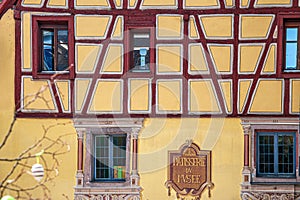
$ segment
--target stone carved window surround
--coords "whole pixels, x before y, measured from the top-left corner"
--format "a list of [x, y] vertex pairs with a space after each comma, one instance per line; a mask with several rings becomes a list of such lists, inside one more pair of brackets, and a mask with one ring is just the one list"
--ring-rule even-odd
[[[267, 197], [275, 196], [281, 199], [292, 197], [292, 199], [298, 199], [300, 195], [300, 191], [299, 160], [300, 151], [299, 144], [299, 118], [242, 118], [242, 123], [241, 123], [244, 133], [244, 165], [242, 173], [243, 178], [241, 186], [242, 186], [241, 194], [242, 200], [255, 199], [253, 200], [259, 199], [260, 195]], [[255, 155], [256, 157], [256, 132], [261, 130], [273, 132], [280, 131], [290, 131], [295, 132], [296, 136], [296, 152], [296, 166], [295, 177], [287, 178], [280, 177], [274, 178], [261, 177], [257, 177], [256, 168]]]
[[[139, 177], [137, 165], [137, 145], [138, 135], [143, 123], [143, 119], [138, 118], [136, 119], [75, 119], [74, 123], [78, 136], [78, 143], [77, 168], [75, 192], [75, 199], [90, 199], [92, 194], [100, 198], [108, 195], [112, 195], [112, 197], [126, 197], [126, 199], [139, 199], [141, 188], [139, 185]], [[110, 135], [115, 134], [126, 134], [126, 168], [125, 181], [110, 182], [94, 181], [92, 172], [93, 168], [93, 160], [92, 156], [93, 152], [93, 146], [94, 135], [106, 134]]]

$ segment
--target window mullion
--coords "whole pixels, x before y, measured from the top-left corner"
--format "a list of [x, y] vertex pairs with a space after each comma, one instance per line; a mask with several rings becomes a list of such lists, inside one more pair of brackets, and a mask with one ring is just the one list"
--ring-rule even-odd
[[111, 136], [109, 136], [109, 178], [112, 179], [113, 179], [113, 137]]
[[54, 28], [54, 56], [53, 54], [54, 60], [54, 71], [57, 71], [57, 65], [58, 59], [57, 61], [58, 57], [58, 32], [57, 28]]
[[279, 166], [278, 160], [279, 162], [278, 155], [279, 157], [278, 152], [278, 147], [279, 149], [278, 140], [278, 133], [275, 133], [274, 136], [274, 174], [277, 175], [278, 175], [278, 164]]

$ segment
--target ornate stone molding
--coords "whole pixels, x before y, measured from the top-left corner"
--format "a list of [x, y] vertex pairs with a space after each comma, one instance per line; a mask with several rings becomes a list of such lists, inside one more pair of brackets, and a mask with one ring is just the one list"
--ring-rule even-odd
[[105, 194], [91, 195], [87, 195], [89, 194], [84, 195], [80, 194], [82, 195], [75, 195], [75, 200], [140, 200], [140, 199], [139, 195], [123, 194]]
[[272, 193], [254, 192], [245, 192], [241, 194], [241, 196], [242, 200], [299, 200], [300, 198], [300, 194], [286, 193]]

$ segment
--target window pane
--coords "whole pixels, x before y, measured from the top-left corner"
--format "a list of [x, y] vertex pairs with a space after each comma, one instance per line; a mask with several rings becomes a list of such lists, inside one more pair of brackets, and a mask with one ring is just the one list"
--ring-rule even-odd
[[278, 138], [278, 172], [281, 173], [293, 173], [294, 157], [294, 152], [293, 148], [294, 142], [294, 137], [291, 135], [279, 135]]
[[298, 35], [298, 28], [286, 28], [286, 41], [297, 41]]
[[43, 45], [43, 55], [42, 70], [45, 71], [53, 71], [54, 69], [54, 60], [53, 53], [54, 51], [53, 46], [49, 45]]
[[66, 30], [58, 30], [58, 42], [61, 43], [68, 43], [68, 31]]
[[134, 33], [133, 36], [133, 48], [131, 54], [132, 52], [132, 64], [133, 70], [149, 70], [150, 68], [150, 34], [148, 33]]
[[69, 62], [68, 59], [68, 45], [66, 44], [58, 44], [58, 52], [56, 53], [58, 53], [57, 57], [58, 55], [57, 63], [58, 61], [57, 66], [57, 71], [63, 71], [67, 69], [68, 67]]
[[286, 64], [285, 69], [296, 69], [297, 67], [297, 43], [293, 42], [294, 43], [286, 43], [286, 56], [285, 61], [286, 59]]
[[42, 30], [42, 36], [43, 44], [46, 44], [53, 45], [54, 41], [54, 31], [52, 30]]
[[263, 136], [259, 136], [259, 144], [258, 148], [259, 154], [259, 173], [274, 173], [274, 136], [270, 135], [265, 135]]

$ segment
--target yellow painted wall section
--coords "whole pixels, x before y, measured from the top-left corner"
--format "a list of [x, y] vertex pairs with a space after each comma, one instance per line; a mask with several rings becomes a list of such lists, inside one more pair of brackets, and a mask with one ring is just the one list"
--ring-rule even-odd
[[255, 45], [257, 46], [251, 45], [242, 45], [244, 46], [240, 46], [240, 56], [239, 71], [243, 73], [254, 73], [254, 72], [259, 61], [260, 57], [263, 47], [262, 45]]
[[92, 112], [121, 112], [121, 104], [123, 103], [122, 98], [122, 82], [120, 81], [101, 81], [99, 80], [96, 86], [96, 87], [93, 98], [92, 97], [91, 104], [89, 110]]
[[110, 5], [108, 3], [107, 0], [87, 0], [89, 1], [85, 0], [76, 0], [76, 4], [74, 5], [79, 6], [104, 6], [106, 7]]
[[242, 16], [241, 19], [241, 38], [266, 38], [270, 27], [273, 16], [263, 16], [252, 15], [248, 16]]
[[94, 71], [99, 54], [102, 48], [102, 46], [100, 45], [93, 45], [81, 44], [76, 46], [77, 54], [76, 58], [77, 60], [77, 65], [76, 65], [78, 73], [79, 72], [90, 72]]
[[150, 107], [149, 102], [149, 79], [131, 79], [130, 82], [130, 110], [133, 111], [148, 111]]
[[51, 6], [66, 6], [67, 4], [66, 0], [49, 0], [48, 5]]
[[123, 52], [123, 45], [121, 44], [110, 44], [107, 49], [106, 56], [105, 56], [103, 65], [101, 69], [101, 72], [121, 72], [123, 68]]
[[67, 111], [70, 109], [69, 104], [69, 99], [70, 101], [69, 96], [70, 96], [69, 93], [70, 92], [69, 89], [70, 89], [69, 82], [67, 81], [55, 81], [55, 86], [56, 84], [58, 94], [61, 101], [63, 105], [63, 109]]
[[251, 80], [240, 80], [239, 85], [239, 112], [242, 112], [244, 108], [243, 108], [245, 104], [245, 102], [247, 99], [248, 94], [250, 89], [251, 83], [252, 83]]
[[25, 12], [23, 13], [22, 14], [22, 52], [23, 66], [21, 66], [25, 69], [30, 69], [31, 67], [31, 29], [31, 15], [29, 12]]
[[194, 39], [195, 38], [199, 38], [197, 29], [195, 21], [195, 18], [194, 17], [190, 17], [189, 20], [189, 37]]
[[112, 34], [112, 39], [115, 39], [122, 38], [123, 34], [123, 29], [122, 25], [123, 21], [123, 17], [119, 16], [119, 18], [118, 16], [114, 26], [114, 32]]
[[122, 5], [122, 4], [121, 0], [114, 0], [115, 4], [117, 7], [121, 7]]
[[185, 7], [203, 7], [218, 6], [218, 1], [216, 0], [186, 0], [184, 1], [185, 3]]
[[176, 4], [176, 0], [163, 0], [165, 1], [159, 0], [143, 0], [143, 2], [142, 6], [175, 6]]
[[41, 5], [42, 1], [43, 0], [23, 0], [22, 4], [27, 5]]
[[158, 91], [157, 92], [158, 98], [157, 96], [158, 102], [157, 101], [158, 106], [158, 111], [172, 111], [179, 112], [181, 109], [181, 82], [178, 80], [166, 81], [160, 80], [159, 82], [158, 80], [157, 87]]
[[281, 113], [283, 109], [282, 106], [282, 102], [283, 90], [282, 86], [283, 82], [282, 80], [260, 80], [258, 84], [257, 89], [253, 97], [253, 101], [250, 110], [250, 112], [260, 113], [260, 112]]
[[229, 113], [233, 112], [232, 111], [232, 91], [231, 93], [232, 89], [231, 90], [232, 86], [232, 85], [231, 81], [224, 81], [223, 79], [220, 83], [221, 89], [222, 89], [222, 93], [224, 98], [228, 114]]
[[225, 0], [225, 5], [229, 7], [232, 7], [234, 5], [233, 0]]
[[193, 72], [208, 72], [208, 68], [205, 56], [204, 55], [204, 51], [200, 43], [195, 45], [190, 45], [189, 48], [189, 63], [190, 71]]
[[290, 0], [279, 0], [281, 1], [275, 0], [257, 0], [256, 5], [270, 5], [268, 6], [277, 5], [290, 5], [292, 1]]
[[157, 37], [160, 38], [175, 38], [179, 39], [182, 38], [183, 34], [182, 32], [183, 30], [183, 20], [181, 15], [158, 15], [157, 18]]
[[158, 54], [157, 58], [158, 66], [157, 65], [159, 74], [160, 73], [171, 72], [179, 72], [183, 69], [181, 69], [182, 59], [181, 46], [177, 45], [176, 46], [172, 45], [173, 46], [158, 46], [157, 49]]
[[192, 112], [220, 112], [220, 109], [218, 105], [212, 82], [208, 80], [191, 80], [190, 83], [189, 89], [190, 93], [190, 100], [189, 98], [190, 104], [189, 111]]
[[276, 67], [276, 51], [277, 49], [275, 44], [271, 44], [269, 48], [268, 52], [263, 68], [263, 73], [275, 73]]
[[209, 47], [213, 60], [214, 61], [217, 72], [230, 72], [231, 70], [231, 50], [232, 46], [224, 46], [214, 45], [210, 45]]
[[298, 79], [299, 80], [294, 80], [290, 81], [292, 82], [291, 86], [292, 84], [292, 88], [291, 92], [292, 90], [291, 101], [292, 101], [291, 104], [291, 109], [292, 113], [299, 113], [300, 111], [300, 80]]
[[129, 0], [129, 7], [134, 7], [136, 4], [137, 0]]
[[78, 111], [82, 109], [83, 105], [85, 102], [85, 98], [88, 90], [90, 86], [91, 81], [88, 79], [76, 79], [75, 82], [76, 87], [75, 88], [75, 94], [76, 110]]
[[[50, 85], [47, 81], [39, 80], [34, 80], [30, 77], [24, 77], [23, 80], [23, 96], [21, 97], [23, 100], [24, 109], [27, 110], [55, 110], [56, 108], [54, 104], [55, 100], [53, 95], [51, 94], [50, 89]], [[38, 91], [40, 93], [38, 98], [37, 99], [36, 95]]]
[[209, 16], [200, 16], [200, 19], [202, 23], [204, 31], [208, 39], [209, 38], [211, 37], [216, 38], [230, 38], [233, 36], [232, 23], [232, 16], [218, 16], [213, 15]]
[[110, 16], [90, 15], [78, 15], [76, 16], [75, 17], [76, 22], [75, 31], [75, 36], [78, 37], [96, 37], [103, 38], [105, 37], [108, 25], [110, 22]]
[[177, 150], [188, 140], [192, 139], [203, 150], [212, 150], [212, 182], [216, 185], [211, 191], [212, 198], [209, 198], [207, 188], [202, 194], [201, 199], [206, 200], [210, 199], [217, 200], [231, 200], [240, 199], [240, 193], [241, 173], [236, 172], [241, 172], [243, 161], [243, 155], [239, 152], [243, 152], [243, 136], [239, 119], [227, 118], [196, 118], [192, 119], [182, 118], [160, 118], [156, 119], [146, 119], [144, 123], [144, 127], [139, 136], [139, 157], [138, 162], [141, 185], [144, 190], [142, 192], [142, 200], [172, 200], [176, 199], [176, 195], [173, 189], [169, 198], [168, 191], [164, 184], [167, 180], [168, 150]]
[[241, 6], [244, 7], [248, 7], [249, 5], [249, 1], [251, 0], [241, 0]]

